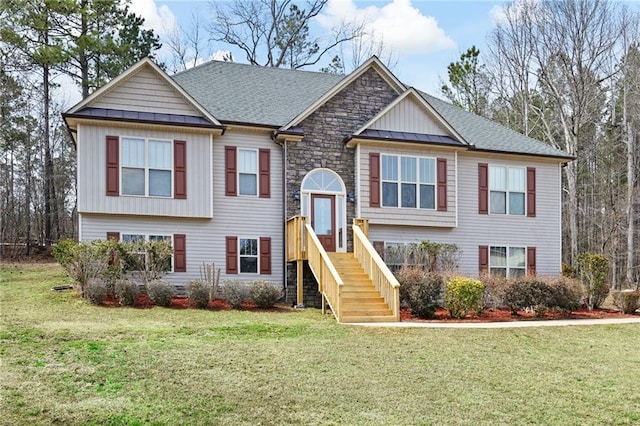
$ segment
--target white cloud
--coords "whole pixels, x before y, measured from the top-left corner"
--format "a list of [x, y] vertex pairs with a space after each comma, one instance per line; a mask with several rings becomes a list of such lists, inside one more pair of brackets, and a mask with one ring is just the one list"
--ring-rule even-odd
[[413, 6], [411, 0], [393, 0], [381, 7], [371, 6], [359, 9], [353, 0], [329, 0], [326, 12], [318, 17], [318, 22], [326, 29], [330, 29], [344, 22], [355, 21], [364, 23], [367, 34], [376, 42], [382, 42], [397, 56], [402, 56], [408, 54], [424, 54], [446, 49], [455, 48], [455, 43], [438, 24], [434, 17], [424, 15], [421, 11]]
[[177, 29], [177, 21], [175, 16], [169, 7], [165, 5], [158, 7], [155, 2], [155, 0], [132, 0], [130, 6], [130, 11], [141, 16], [145, 19], [144, 27], [153, 30], [154, 32], [162, 37], [172, 33]]

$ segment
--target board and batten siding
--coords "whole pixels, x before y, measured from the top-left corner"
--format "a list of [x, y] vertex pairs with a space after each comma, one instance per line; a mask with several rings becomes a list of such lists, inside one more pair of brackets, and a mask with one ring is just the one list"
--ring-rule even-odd
[[[86, 241], [106, 238], [106, 232], [153, 234], [186, 234], [186, 246], [187, 272], [169, 274], [164, 278], [175, 284], [184, 284], [191, 280], [200, 278], [199, 269], [203, 262], [214, 263], [216, 267], [221, 269], [221, 282], [228, 278], [246, 281], [264, 279], [283, 286], [284, 254], [284, 217], [282, 205], [283, 193], [282, 185], [283, 175], [282, 151], [279, 146], [272, 142], [268, 134], [242, 133], [229, 130], [222, 136], [214, 139], [213, 150], [213, 166], [198, 173], [198, 178], [204, 181], [213, 179], [213, 218], [174, 218], [94, 214], [84, 213], [80, 215], [81, 240]], [[270, 198], [262, 198], [255, 196], [225, 196], [225, 175], [224, 146], [254, 149], [270, 149]], [[226, 251], [225, 240], [228, 235], [240, 238], [271, 238], [271, 274], [226, 274]], [[208, 152], [206, 157], [211, 158]]]
[[[415, 148], [405, 145], [401, 147], [393, 144], [384, 145], [368, 145], [360, 143], [357, 151], [358, 189], [359, 217], [368, 218], [371, 225], [382, 224], [412, 226], [455, 227], [456, 223], [456, 157], [455, 152], [435, 149], [429, 147]], [[447, 211], [413, 208], [385, 207], [370, 207], [370, 197], [369, 178], [370, 174], [369, 155], [373, 152], [381, 155], [413, 156], [439, 158], [447, 159]]]
[[412, 99], [406, 97], [368, 127], [373, 129], [437, 135], [450, 136], [450, 134], [440, 122], [429, 111]]
[[[212, 160], [210, 135], [173, 131], [169, 132], [143, 129], [104, 127], [80, 124], [78, 128], [77, 166], [78, 180], [78, 213], [98, 213], [210, 218], [212, 214], [212, 194], [211, 169]], [[106, 140], [107, 136], [150, 138], [165, 140], [186, 140], [187, 164], [187, 199], [134, 196], [106, 196]]]
[[[483, 157], [472, 153], [458, 153], [459, 177], [458, 182], [459, 219], [457, 228], [445, 229], [430, 227], [370, 225], [369, 234], [370, 241], [401, 242], [418, 242], [423, 240], [456, 244], [462, 251], [459, 267], [462, 273], [477, 277], [479, 270], [478, 250], [480, 245], [501, 246], [536, 247], [537, 262], [537, 275], [556, 276], [561, 272], [561, 165], [555, 161], [548, 161], [520, 156]], [[536, 167], [536, 217], [482, 214], [478, 214], [478, 163], [487, 163], [491, 165], [526, 167]]]
[[139, 72], [120, 83], [91, 103], [90, 107], [133, 111], [198, 116], [202, 116], [183, 96], [165, 81], [150, 67], [143, 67]]

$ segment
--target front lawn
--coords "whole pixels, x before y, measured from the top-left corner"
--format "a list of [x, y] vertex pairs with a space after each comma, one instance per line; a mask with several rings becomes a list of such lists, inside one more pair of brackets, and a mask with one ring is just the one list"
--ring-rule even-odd
[[120, 308], [95, 307], [78, 298], [74, 292], [51, 292], [51, 286], [67, 283], [63, 270], [53, 265], [5, 265], [0, 268], [0, 424], [109, 424], [113, 425], [158, 424], [493, 424], [638, 424], [640, 417], [639, 369], [640, 365], [640, 325], [533, 328], [496, 330], [418, 329], [394, 329], [342, 326], [313, 308], [289, 313]]

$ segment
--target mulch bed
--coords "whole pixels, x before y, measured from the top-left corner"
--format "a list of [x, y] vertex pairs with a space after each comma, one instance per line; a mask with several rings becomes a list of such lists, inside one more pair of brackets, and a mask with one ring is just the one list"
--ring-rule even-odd
[[402, 307], [400, 313], [401, 321], [422, 322], [502, 322], [515, 321], [538, 320], [577, 319], [630, 318], [637, 318], [639, 315], [632, 315], [624, 314], [618, 310], [602, 309], [594, 309], [592, 312], [585, 308], [580, 309], [569, 313], [564, 312], [550, 311], [546, 312], [542, 317], [536, 317], [533, 312], [519, 311], [515, 315], [508, 309], [486, 309], [479, 315], [472, 313], [468, 315], [463, 319], [454, 319], [450, 317], [449, 312], [445, 309], [439, 307], [436, 311], [436, 318], [429, 320], [417, 318], [412, 315], [409, 307]]
[[[243, 302], [241, 306], [241, 310], [250, 311], [273, 312], [283, 312], [293, 310], [284, 305], [277, 305], [272, 308], [263, 309], [259, 308], [254, 304], [250, 302]], [[192, 305], [188, 298], [177, 296], [172, 298], [169, 309], [195, 309]], [[233, 310], [225, 299], [216, 298], [209, 303], [208, 309], [217, 311], [228, 310]], [[147, 295], [142, 294], [137, 297], [135, 305], [132, 307], [143, 309], [153, 308], [154, 306]], [[100, 305], [106, 307], [119, 307], [121, 306], [115, 298], [109, 297]]]

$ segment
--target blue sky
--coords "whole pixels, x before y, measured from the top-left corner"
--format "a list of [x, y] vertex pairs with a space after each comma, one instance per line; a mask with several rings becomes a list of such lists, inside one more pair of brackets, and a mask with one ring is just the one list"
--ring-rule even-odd
[[[486, 51], [486, 36], [494, 24], [496, 11], [507, 2], [495, 1], [454, 1], [397, 0], [381, 1], [330, 0], [323, 14], [313, 28], [318, 34], [330, 32], [330, 27], [342, 19], [356, 18], [367, 22], [369, 33], [382, 38], [386, 46], [393, 45], [396, 61], [393, 71], [403, 82], [439, 96], [439, 77], [446, 78], [446, 67], [470, 46], [475, 45], [482, 51]], [[148, 26], [163, 36], [180, 27], [187, 29], [192, 21], [191, 14], [196, 13], [206, 22], [210, 20], [211, 8], [209, 1], [175, 0], [132, 0], [132, 10], [145, 17]], [[210, 47], [211, 52], [230, 50], [230, 46], [214, 42]], [[241, 53], [232, 50], [236, 62], [246, 62]], [[168, 55], [165, 47], [160, 56]]]

